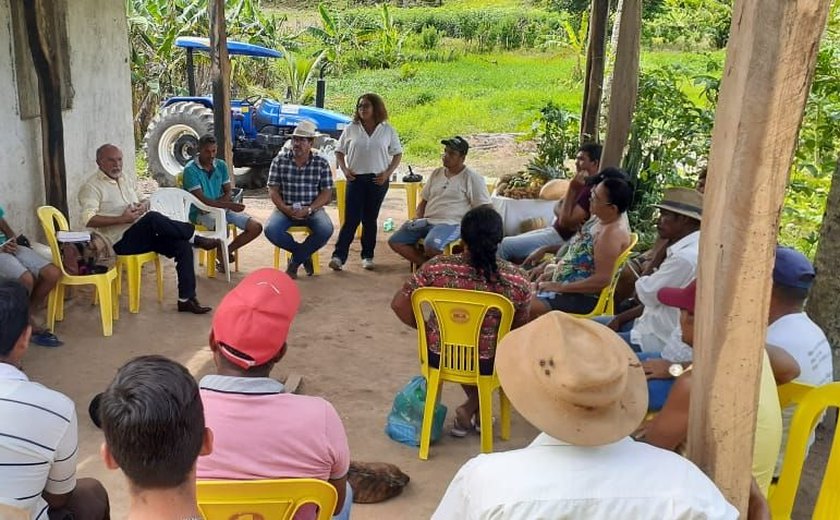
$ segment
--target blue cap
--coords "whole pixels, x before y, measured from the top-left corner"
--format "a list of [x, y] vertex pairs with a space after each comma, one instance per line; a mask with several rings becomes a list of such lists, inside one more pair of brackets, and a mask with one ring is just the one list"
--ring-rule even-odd
[[773, 271], [773, 279], [774, 283], [788, 287], [807, 290], [811, 288], [816, 274], [813, 266], [806, 256], [798, 251], [789, 247], [777, 246], [776, 251], [775, 265]]

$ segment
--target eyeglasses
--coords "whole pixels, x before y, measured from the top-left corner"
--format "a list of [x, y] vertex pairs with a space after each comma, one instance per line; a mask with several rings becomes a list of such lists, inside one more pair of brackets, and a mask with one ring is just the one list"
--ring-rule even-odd
[[590, 196], [590, 202], [593, 203], [603, 205], [612, 205], [612, 203], [602, 201], [596, 194], [595, 190], [592, 190]]

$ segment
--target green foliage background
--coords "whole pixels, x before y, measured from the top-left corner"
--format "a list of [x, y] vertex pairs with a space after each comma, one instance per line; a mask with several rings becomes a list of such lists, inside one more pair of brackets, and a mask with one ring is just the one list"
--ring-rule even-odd
[[[536, 163], [555, 168], [569, 148], [545, 132], [566, 127], [579, 113], [582, 89], [580, 67], [585, 57], [586, 12], [589, 0], [449, 0], [438, 6], [434, 0], [397, 0], [392, 6], [369, 1], [226, 0], [229, 37], [285, 50], [288, 58], [266, 66], [265, 61], [237, 58], [233, 63], [234, 95], [260, 94], [282, 99], [290, 89], [297, 100], [308, 100], [319, 65], [328, 79], [327, 107], [349, 114], [359, 93], [370, 91], [382, 94], [405, 145], [405, 162], [430, 165], [439, 159], [439, 137], [451, 134], [520, 132], [540, 142]], [[639, 98], [628, 152], [623, 164], [637, 183], [637, 200], [632, 219], [647, 243], [652, 237], [650, 204], [658, 200], [665, 185], [693, 185], [707, 154], [732, 5], [730, 0], [652, 0], [644, 3], [642, 69]], [[813, 255], [840, 142], [840, 1], [835, 1], [818, 59], [814, 82], [801, 130], [782, 219], [781, 241]], [[183, 52], [171, 45], [178, 35], [206, 35], [206, 0], [125, 0], [129, 19], [137, 143], [161, 99], [186, 92]], [[199, 60], [199, 79], [206, 93], [206, 62]]]

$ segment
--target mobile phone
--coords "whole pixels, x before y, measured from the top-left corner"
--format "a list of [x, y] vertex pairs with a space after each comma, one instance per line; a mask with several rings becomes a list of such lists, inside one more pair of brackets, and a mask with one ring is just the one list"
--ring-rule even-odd
[[409, 222], [408, 229], [416, 230], [417, 229], [423, 229], [429, 225], [428, 218], [418, 218]]

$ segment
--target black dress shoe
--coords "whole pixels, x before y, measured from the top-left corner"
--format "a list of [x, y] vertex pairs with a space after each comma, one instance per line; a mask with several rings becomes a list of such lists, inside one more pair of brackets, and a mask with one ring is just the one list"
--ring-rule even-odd
[[213, 239], [205, 237], [199, 235], [195, 235], [193, 242], [194, 247], [199, 248], [205, 250], [210, 250], [218, 248], [221, 244], [221, 241], [218, 239]]
[[307, 275], [308, 276], [313, 276], [314, 274], [314, 265], [313, 265], [311, 257], [306, 260], [302, 264]]
[[210, 311], [212, 307], [202, 306], [194, 296], [186, 301], [178, 301], [177, 308], [178, 306], [178, 312], [190, 312], [196, 314], [204, 314]]

